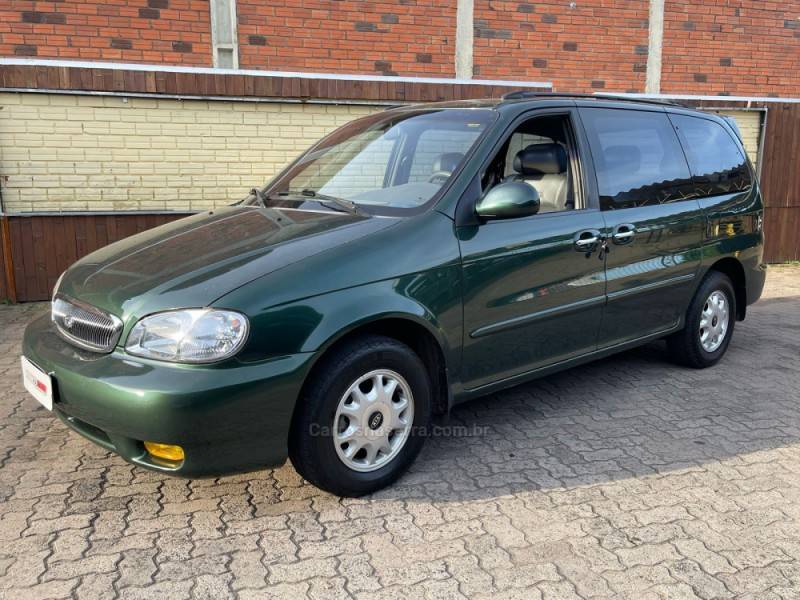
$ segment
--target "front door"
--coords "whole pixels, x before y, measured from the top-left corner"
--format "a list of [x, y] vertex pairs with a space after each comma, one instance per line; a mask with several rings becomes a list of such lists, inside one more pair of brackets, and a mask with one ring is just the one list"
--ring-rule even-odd
[[606, 268], [608, 300], [599, 337], [599, 348], [611, 347], [672, 329], [679, 323], [691, 297], [701, 258], [700, 250], [704, 220], [686, 160], [672, 125], [663, 110], [625, 110], [593, 107], [579, 109], [590, 147], [597, 177], [597, 192], [605, 224], [604, 235], [607, 239]]
[[591, 238], [599, 238], [605, 223], [599, 210], [585, 205], [584, 180], [573, 124], [574, 112], [566, 110], [525, 120], [513, 130], [481, 175], [482, 193], [506, 181], [523, 181], [536, 188], [542, 201], [540, 212], [533, 216], [488, 221], [458, 228], [463, 265], [464, 307], [465, 328], [461, 379], [466, 390], [473, 390], [593, 351], [596, 347], [605, 296], [604, 265]]

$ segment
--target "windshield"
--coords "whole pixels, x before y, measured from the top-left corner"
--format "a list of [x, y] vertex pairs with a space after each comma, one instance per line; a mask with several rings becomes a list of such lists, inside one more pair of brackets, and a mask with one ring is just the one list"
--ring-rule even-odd
[[390, 213], [402, 212], [423, 206], [430, 201], [461, 166], [470, 150], [494, 117], [494, 111], [486, 109], [430, 109], [423, 109], [381, 113], [355, 121], [333, 132], [277, 178], [266, 188], [264, 196], [268, 205], [296, 206], [297, 202], [315, 201], [334, 209], [364, 209], [375, 213], [388, 208]]

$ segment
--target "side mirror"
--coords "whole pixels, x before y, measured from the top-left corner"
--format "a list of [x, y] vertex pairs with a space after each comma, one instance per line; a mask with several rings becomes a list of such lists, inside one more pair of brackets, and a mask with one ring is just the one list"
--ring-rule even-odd
[[535, 215], [540, 209], [540, 198], [536, 189], [524, 182], [509, 182], [496, 185], [477, 203], [476, 212], [479, 217], [486, 220], [514, 218]]

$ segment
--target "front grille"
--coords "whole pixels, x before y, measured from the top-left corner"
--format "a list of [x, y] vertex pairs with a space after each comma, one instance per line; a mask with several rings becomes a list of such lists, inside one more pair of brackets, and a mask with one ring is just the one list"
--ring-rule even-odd
[[60, 335], [71, 343], [81, 348], [95, 352], [107, 353], [113, 350], [117, 343], [121, 334], [123, 325], [120, 319], [97, 308], [65, 297], [55, 297], [52, 306], [51, 317]]

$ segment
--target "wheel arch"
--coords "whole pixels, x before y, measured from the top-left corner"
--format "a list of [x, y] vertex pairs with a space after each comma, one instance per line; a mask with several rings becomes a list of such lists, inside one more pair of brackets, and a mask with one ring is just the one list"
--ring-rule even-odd
[[451, 406], [450, 375], [446, 353], [446, 343], [434, 325], [425, 319], [413, 314], [401, 313], [382, 313], [360, 320], [338, 331], [327, 339], [319, 348], [302, 385], [299, 398], [303, 397], [306, 386], [312, 379], [326, 358], [338, 348], [358, 337], [369, 335], [380, 335], [394, 339], [408, 346], [419, 356], [426, 368], [434, 394], [433, 403], [433, 413], [439, 415], [446, 414]]
[[744, 319], [746, 315], [747, 299], [747, 290], [745, 270], [741, 262], [735, 258], [731, 257], [724, 257], [711, 264], [707, 272], [716, 271], [724, 274], [729, 277], [733, 285], [736, 298], [736, 303], [737, 313], [736, 318], [740, 321]]

